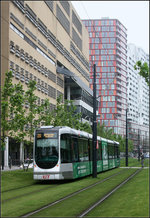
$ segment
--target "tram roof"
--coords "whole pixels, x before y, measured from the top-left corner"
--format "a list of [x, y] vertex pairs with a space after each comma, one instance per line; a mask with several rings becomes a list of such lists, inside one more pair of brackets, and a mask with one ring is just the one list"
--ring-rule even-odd
[[[86, 131], [77, 130], [67, 126], [54, 126], [56, 127], [52, 126], [41, 126], [40, 129], [49, 129], [56, 130], [60, 130], [61, 133], [65, 133], [72, 134], [79, 136], [83, 137], [82, 136], [89, 138], [92, 138], [93, 137], [92, 134], [85, 132]], [[98, 140], [100, 140], [110, 143], [116, 143], [114, 144], [119, 145], [119, 142], [115, 141], [100, 137], [101, 136], [97, 136]]]

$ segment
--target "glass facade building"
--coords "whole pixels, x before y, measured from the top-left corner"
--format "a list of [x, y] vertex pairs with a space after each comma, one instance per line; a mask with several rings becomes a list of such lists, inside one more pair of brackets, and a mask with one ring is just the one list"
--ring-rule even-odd
[[107, 127], [112, 129], [117, 134], [125, 135], [126, 131], [126, 119], [127, 97], [127, 49], [127, 29], [121, 24], [119, 20], [106, 18], [105, 19], [95, 20], [82, 20], [89, 33], [89, 58], [90, 80], [90, 88], [93, 89], [93, 68], [94, 62], [96, 65], [96, 94], [99, 99], [100, 103], [99, 101], [97, 120], [102, 126], [102, 122]]
[[145, 79], [139, 75], [138, 71], [134, 69], [134, 65], [135, 65], [137, 61], [141, 60], [142, 63], [146, 62], [149, 67], [149, 54], [145, 53], [143, 49], [138, 47], [132, 43], [129, 43], [127, 47], [128, 55], [128, 65], [127, 86], [127, 91], [128, 113], [129, 139], [133, 140], [134, 149], [134, 153], [138, 153], [139, 149], [145, 153], [149, 151], [149, 87], [145, 81]]

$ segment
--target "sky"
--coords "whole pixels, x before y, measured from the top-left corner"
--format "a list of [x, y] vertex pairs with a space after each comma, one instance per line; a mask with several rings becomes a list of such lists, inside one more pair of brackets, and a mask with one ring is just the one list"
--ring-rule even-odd
[[141, 48], [148, 54], [149, 54], [149, 1], [71, 1], [78, 14], [81, 19], [100, 19], [103, 17], [108, 17], [111, 19], [118, 19], [127, 29], [127, 39], [128, 43], [132, 43]]

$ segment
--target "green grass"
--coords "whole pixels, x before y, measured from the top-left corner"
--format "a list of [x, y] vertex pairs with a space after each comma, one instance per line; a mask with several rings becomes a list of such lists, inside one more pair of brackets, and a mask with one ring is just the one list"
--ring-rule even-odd
[[134, 169], [127, 169], [123, 173], [111, 178], [111, 179], [92, 188], [83, 192], [52, 207], [38, 213], [33, 216], [38, 217], [66, 217], [70, 216], [71, 217], [78, 216], [80, 213], [102, 197], [108, 192], [111, 190], [118, 184], [126, 178], [136, 170]]
[[[137, 158], [128, 158], [128, 166], [131, 167], [141, 167], [141, 159], [139, 162]], [[120, 167], [125, 167], [126, 165], [126, 159], [124, 158], [120, 160]], [[149, 165], [149, 159], [147, 158], [148, 159], [144, 159], [144, 167], [148, 167]]]
[[[1, 199], [5, 200], [10, 198], [28, 193], [28, 195], [20, 197], [10, 201], [1, 204], [2, 217], [17, 217], [32, 211], [47, 204], [55, 201], [73, 192], [103, 179], [115, 173], [116, 172], [123, 171], [120, 178], [123, 178], [125, 174], [129, 170], [125, 169], [118, 168], [104, 172], [97, 175], [97, 178], [92, 178], [92, 176], [85, 177], [85, 178], [72, 181], [65, 182], [61, 182], [59, 186], [55, 185], [60, 182], [55, 182], [40, 183], [33, 180], [33, 173], [31, 169], [26, 172], [22, 170], [10, 171], [6, 171], [1, 173], [1, 191], [9, 191], [1, 194]], [[88, 205], [95, 201], [92, 196], [95, 195], [97, 199], [106, 192], [115, 184], [114, 178], [111, 178], [110, 181], [105, 182], [102, 187], [100, 185], [95, 189], [93, 188], [86, 193], [84, 192], [74, 198], [73, 203], [68, 199], [65, 204], [61, 203], [55, 207], [51, 208], [51, 211], [44, 212], [48, 214], [44, 214], [41, 216], [49, 216], [49, 212], [53, 216], [71, 216], [78, 215], [80, 211], [84, 210]], [[137, 159], [129, 158], [129, 166], [141, 166]], [[146, 181], [141, 180], [140, 179], [141, 183], [137, 181], [138, 186], [141, 193], [140, 184], [143, 188], [146, 187], [148, 177], [146, 177]], [[141, 202], [143, 200], [144, 204], [147, 205], [147, 201], [144, 200], [145, 196], [144, 194], [136, 196], [137, 201]], [[131, 196], [133, 197], [129, 196], [129, 203], [135, 207], [134, 202], [131, 198], [134, 199], [134, 195]], [[125, 159], [121, 159], [121, 166], [125, 166]], [[50, 187], [50, 189], [39, 192], [38, 191], [46, 187]], [[148, 165], [149, 160], [145, 158], [145, 165], [149, 166]], [[136, 185], [136, 180], [131, 189], [135, 189]], [[11, 190], [20, 187], [24, 187], [24, 188], [16, 190]], [[142, 172], [143, 173], [149, 170], [143, 169]], [[124, 197], [120, 196], [119, 197], [122, 201]], [[35, 190], [35, 193], [31, 194], [29, 193]], [[137, 209], [137, 214], [140, 214], [139, 210]], [[72, 205], [76, 205], [74, 210]], [[28, 185], [32, 185], [33, 186], [26, 187]], [[124, 192], [128, 193], [128, 189]], [[140, 206], [144, 207], [141, 203]], [[103, 215], [105, 217], [105, 211]], [[141, 174], [144, 176], [146, 174]], [[147, 211], [147, 206], [145, 208]], [[111, 181], [113, 182], [111, 185]], [[92, 191], [94, 191], [94, 195]], [[140, 200], [137, 198], [141, 198]], [[138, 176], [135, 177], [138, 178]], [[40, 214], [37, 215], [40, 216]]]
[[21, 189], [13, 190], [8, 191], [10, 192], [4, 192], [1, 197], [1, 199], [2, 201], [10, 199], [16, 197], [20, 197], [26, 194], [27, 195], [28, 193], [28, 196], [31, 192], [31, 194], [35, 194], [32, 192], [43, 191], [45, 189], [49, 188], [49, 190], [52, 186], [50, 184], [47, 186], [44, 185], [43, 187], [41, 184], [35, 184], [28, 187], [25, 187]]
[[[85, 187], [109, 176], [115, 173], [115, 172], [124, 171], [123, 169], [113, 169], [115, 170], [106, 171], [108, 172], [98, 174], [97, 178], [88, 177], [81, 179], [73, 181], [63, 183], [48, 190], [43, 190], [42, 192], [38, 192], [39, 188], [41, 188], [45, 186], [53, 185], [50, 180], [50, 184], [41, 184], [41, 187], [40, 186], [40, 184], [36, 185], [37, 189], [37, 193], [26, 195], [28, 196], [23, 196], [14, 200], [12, 200], [8, 202], [2, 203], [1, 208], [3, 218], [4, 217], [11, 217], [20, 216], [24, 214], [34, 210], [49, 203], [59, 199], [75, 191]], [[10, 198], [14, 195], [18, 195], [18, 190], [14, 191], [12, 191], [8, 192]], [[20, 194], [29, 192], [30, 187], [26, 187], [24, 192], [21, 188], [20, 193]], [[10, 177], [5, 175], [5, 179], [3, 179], [3, 185], [6, 182], [9, 186], [8, 180], [9, 178]], [[19, 181], [19, 177], [23, 178], [23, 176], [21, 172], [19, 173], [19, 171], [17, 175], [18, 177], [17, 183]], [[13, 183], [17, 180], [16, 179], [13, 175], [12, 178], [11, 182]], [[2, 193], [2, 199], [6, 197], [5, 193]], [[11, 173], [16, 175], [16, 171], [11, 171]], [[20, 179], [22, 187], [24, 185], [22, 181], [24, 180]], [[28, 184], [30, 180], [28, 177]], [[3, 175], [4, 171], [2, 174], [2, 178], [4, 176]], [[26, 183], [27, 183], [27, 181], [23, 181]], [[25, 171], [24, 174], [26, 173]], [[34, 190], [36, 189], [35, 187]]]
[[90, 212], [87, 217], [149, 217], [149, 175], [148, 169], [143, 169], [140, 173], [136, 175], [136, 177], [129, 181], [126, 185], [122, 187], [115, 193], [109, 198], [99, 206], [95, 208], [95, 210]]
[[2, 177], [1, 175], [1, 191], [4, 192], [2, 191], [7, 191], [13, 189], [25, 186], [35, 184], [35, 181], [33, 179], [33, 171], [34, 170], [30, 169], [27, 171], [20, 170], [10, 171], [5, 171], [1, 173]]

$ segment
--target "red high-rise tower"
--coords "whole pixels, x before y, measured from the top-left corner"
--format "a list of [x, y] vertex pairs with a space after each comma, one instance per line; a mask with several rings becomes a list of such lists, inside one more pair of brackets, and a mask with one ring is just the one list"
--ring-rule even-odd
[[83, 20], [83, 24], [84, 23], [89, 33], [89, 46], [90, 84], [91, 89], [93, 89], [93, 64], [96, 63], [96, 93], [97, 97], [100, 96], [100, 102], [98, 110], [98, 114], [97, 119], [100, 124], [104, 123], [105, 126], [109, 128], [113, 128], [113, 131], [117, 134], [125, 135], [126, 122], [126, 118], [127, 98], [127, 89], [126, 85], [127, 69], [127, 30], [117, 19], [113, 19], [105, 18], [107, 19], [93, 20]]

